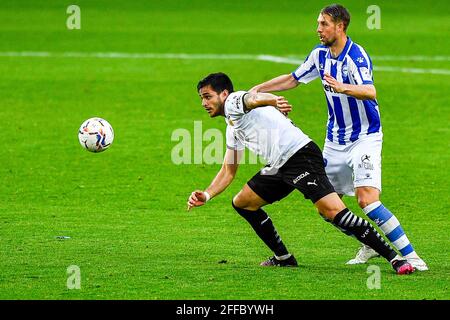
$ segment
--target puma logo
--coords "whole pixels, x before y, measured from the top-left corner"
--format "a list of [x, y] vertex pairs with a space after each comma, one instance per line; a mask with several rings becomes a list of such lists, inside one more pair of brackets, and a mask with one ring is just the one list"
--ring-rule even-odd
[[307, 182], [307, 185], [313, 185], [318, 186], [316, 182], [316, 178], [313, 182]]

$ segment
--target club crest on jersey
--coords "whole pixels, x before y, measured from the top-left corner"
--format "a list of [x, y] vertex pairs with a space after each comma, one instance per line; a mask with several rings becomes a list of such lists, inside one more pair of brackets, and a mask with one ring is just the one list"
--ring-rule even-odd
[[343, 65], [342, 68], [342, 74], [343, 78], [347, 78], [348, 76], [348, 67], [347, 65]]

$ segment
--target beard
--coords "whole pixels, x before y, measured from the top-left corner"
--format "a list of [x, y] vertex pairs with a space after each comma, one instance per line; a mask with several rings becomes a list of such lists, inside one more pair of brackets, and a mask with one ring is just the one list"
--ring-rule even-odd
[[336, 39], [334, 38], [332, 39], [320, 41], [324, 44], [322, 45], [324, 45], [328, 47], [329, 47], [333, 46], [336, 41]]
[[334, 45], [337, 39], [336, 35], [335, 34], [330, 36], [326, 38], [321, 38], [320, 34], [318, 34], [319, 38], [320, 41], [322, 45], [324, 45], [328, 47], [330, 47]]
[[224, 114], [224, 110], [223, 112], [224, 107], [224, 103], [220, 102], [214, 106], [213, 111], [212, 113], [209, 113], [210, 117], [213, 118], [221, 115]]

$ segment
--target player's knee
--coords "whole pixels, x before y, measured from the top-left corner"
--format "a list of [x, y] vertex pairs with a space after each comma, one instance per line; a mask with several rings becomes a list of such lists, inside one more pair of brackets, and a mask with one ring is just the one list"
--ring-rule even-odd
[[369, 199], [368, 194], [368, 192], [362, 190], [358, 190], [357, 195], [357, 201], [360, 208], [365, 208], [368, 204]]
[[358, 188], [357, 192], [357, 196], [358, 204], [360, 208], [364, 208], [374, 202], [379, 201], [379, 193], [376, 189], [372, 188]]
[[358, 198], [358, 204], [360, 208], [364, 208], [369, 204], [367, 200], [368, 199], [361, 197], [363, 198]]
[[369, 193], [364, 193], [364, 194], [359, 196], [358, 199], [358, 204], [361, 209], [363, 209], [369, 205], [369, 204], [374, 203], [374, 202], [379, 200], [379, 197], [372, 195]]
[[242, 193], [238, 193], [233, 199], [232, 201], [233, 207], [248, 210], [255, 211], [259, 209], [259, 206], [255, 205], [250, 199], [242, 195]]
[[332, 207], [334, 208], [321, 209], [320, 215], [327, 221], [333, 221], [335, 216], [340, 212], [342, 211], [342, 209], [337, 207]]
[[321, 216], [331, 221], [333, 221], [334, 217], [345, 208], [345, 205], [336, 193], [331, 193], [323, 197], [316, 202], [315, 201], [315, 205]]
[[233, 197], [232, 202], [233, 207], [237, 208], [244, 209], [248, 206], [248, 200], [238, 194]]

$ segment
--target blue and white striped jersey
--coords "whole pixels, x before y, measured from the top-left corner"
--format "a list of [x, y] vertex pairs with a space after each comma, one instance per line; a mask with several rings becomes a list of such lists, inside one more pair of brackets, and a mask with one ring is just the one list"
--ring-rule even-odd
[[363, 48], [354, 42], [348, 37], [345, 47], [341, 53], [337, 58], [333, 58], [329, 48], [323, 45], [320, 45], [313, 49], [302, 65], [297, 68], [292, 74], [297, 81], [305, 84], [319, 77], [322, 79], [322, 83], [326, 98], [328, 107], [327, 139], [332, 142], [345, 145], [353, 142], [364, 135], [381, 132], [381, 125], [378, 104], [376, 100], [359, 100], [353, 97], [343, 94], [334, 92], [324, 79], [324, 73], [328, 73], [338, 81], [343, 83], [360, 85], [363, 84], [373, 84], [372, 67], [372, 62], [370, 58]]

